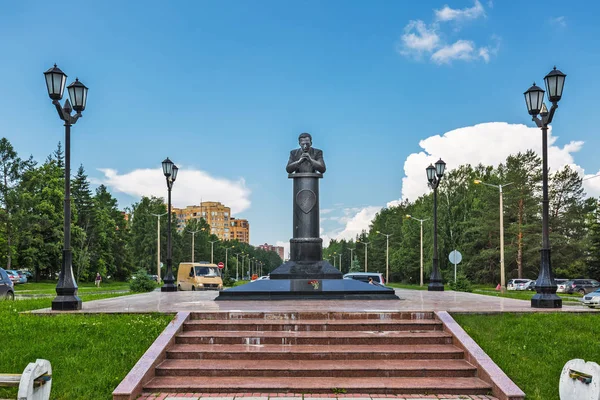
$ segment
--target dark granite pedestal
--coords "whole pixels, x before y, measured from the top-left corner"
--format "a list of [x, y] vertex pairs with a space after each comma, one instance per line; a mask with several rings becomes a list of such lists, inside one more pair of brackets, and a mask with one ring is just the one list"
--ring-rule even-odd
[[251, 282], [247, 284], [222, 291], [215, 300], [290, 300], [399, 300], [392, 289], [351, 279], [274, 279], [272, 280], [262, 280]]

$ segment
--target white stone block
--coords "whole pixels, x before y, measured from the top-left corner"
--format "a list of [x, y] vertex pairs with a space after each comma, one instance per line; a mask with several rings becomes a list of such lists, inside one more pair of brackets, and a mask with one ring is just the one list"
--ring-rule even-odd
[[600, 400], [600, 365], [594, 362], [586, 362], [581, 359], [573, 359], [566, 363], [561, 373], [559, 384], [559, 394], [561, 400]]

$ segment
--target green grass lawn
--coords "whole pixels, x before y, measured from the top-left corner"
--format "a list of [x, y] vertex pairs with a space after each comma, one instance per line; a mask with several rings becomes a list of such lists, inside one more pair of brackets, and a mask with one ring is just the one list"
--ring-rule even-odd
[[428, 288], [428, 282], [424, 282], [424, 286], [420, 286], [417, 284], [409, 284], [403, 283], [389, 282], [385, 284], [387, 285], [386, 286], [394, 288], [410, 289], [415, 290], [427, 290]]
[[[527, 290], [523, 291], [496, 291], [495, 288], [484, 285], [473, 285], [473, 293], [491, 296], [511, 298], [525, 300], [529, 300], [537, 293], [534, 291]], [[579, 304], [578, 299], [582, 297], [579, 293], [570, 294], [562, 293], [557, 293], [557, 295], [563, 299], [563, 303]]]
[[[45, 281], [43, 282], [30, 282], [23, 284], [18, 284], [14, 285], [15, 293], [18, 294], [51, 294], [55, 295], [56, 293], [55, 289], [57, 284], [55, 281]], [[98, 292], [129, 290], [129, 282], [120, 282], [102, 283], [99, 289], [93, 283], [85, 282], [83, 283], [77, 283], [78, 287], [78, 293], [80, 294]]]
[[[106, 314], [38, 315], [19, 312], [50, 307], [52, 298], [43, 298], [12, 301], [0, 301], [0, 335], [2, 342], [0, 349], [0, 373], [21, 373], [28, 363], [38, 358], [49, 359], [53, 369], [52, 399], [110, 399], [112, 392], [146, 350], [172, 319], [172, 315], [154, 314]], [[83, 301], [112, 297], [119, 294], [87, 294], [79, 292]], [[0, 398], [16, 398], [17, 388], [0, 388]]]
[[525, 392], [528, 400], [559, 400], [558, 389], [560, 373], [565, 363], [575, 357], [590, 361], [600, 362], [600, 347], [598, 343], [600, 336], [600, 313], [543, 313], [520, 314], [507, 313], [498, 315], [454, 314], [454, 318], [508, 376]]

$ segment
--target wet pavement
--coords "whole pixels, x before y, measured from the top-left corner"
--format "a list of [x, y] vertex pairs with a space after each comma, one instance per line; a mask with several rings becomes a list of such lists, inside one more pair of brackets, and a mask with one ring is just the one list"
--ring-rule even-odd
[[[379, 312], [408, 311], [437, 311], [486, 313], [509, 312], [600, 312], [586, 307], [581, 304], [566, 303], [562, 309], [537, 309], [530, 307], [530, 300], [522, 300], [455, 291], [431, 292], [422, 290], [396, 289], [395, 292], [401, 300], [334, 300], [236, 301], [214, 301], [219, 292], [191, 292], [163, 292], [159, 291], [85, 302], [80, 311], [66, 311], [70, 313], [145, 313], [150, 312], [173, 313], [181, 311], [202, 312], [289, 312], [308, 310], [350, 312], [356, 311]], [[35, 313], [60, 313], [49, 309], [36, 310]]]

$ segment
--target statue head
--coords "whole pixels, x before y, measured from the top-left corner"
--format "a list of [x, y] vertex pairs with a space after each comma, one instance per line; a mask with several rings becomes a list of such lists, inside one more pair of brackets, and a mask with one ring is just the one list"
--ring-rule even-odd
[[312, 145], [312, 138], [310, 134], [308, 133], [302, 133], [301, 135], [300, 133], [298, 140], [299, 140], [299, 144], [303, 152], [308, 152], [310, 149]]

